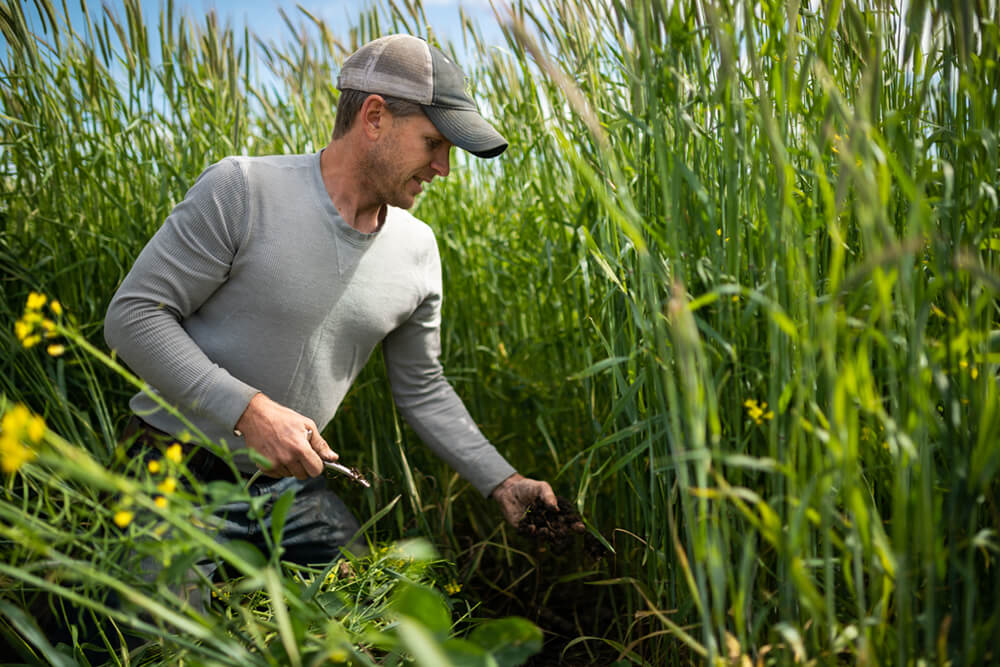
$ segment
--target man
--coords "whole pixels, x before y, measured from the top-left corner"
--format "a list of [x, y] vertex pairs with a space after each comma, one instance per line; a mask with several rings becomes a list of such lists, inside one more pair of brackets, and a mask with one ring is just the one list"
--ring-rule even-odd
[[[106, 341], [131, 368], [215, 442], [223, 442], [235, 453], [236, 466], [248, 477], [258, 469], [246, 450], [254, 450], [268, 462], [251, 493], [275, 495], [294, 487], [297, 500], [286, 524], [285, 557], [302, 563], [333, 559], [357, 528], [357, 522], [323, 481], [324, 462], [339, 458], [320, 434], [379, 341], [382, 345], [393, 396], [402, 414], [426, 443], [480, 491], [496, 500], [505, 519], [514, 526], [535, 499], [557, 507], [550, 485], [520, 476], [482, 435], [443, 374], [438, 358], [442, 287], [438, 252], [431, 228], [406, 212], [426, 184], [449, 173], [452, 144], [481, 157], [495, 157], [508, 143], [481, 116], [464, 90], [465, 75], [442, 51], [413, 36], [393, 35], [366, 44], [345, 61], [337, 83], [341, 94], [332, 141], [318, 154], [225, 159], [206, 170], [143, 250], [110, 304], [105, 324]], [[143, 438], [181, 434], [185, 426], [140, 393], [129, 403], [137, 416], [131, 430]], [[193, 473], [204, 481], [218, 476], [218, 467], [205, 449], [191, 454]], [[228, 522], [224, 538], [248, 539], [249, 521]]]

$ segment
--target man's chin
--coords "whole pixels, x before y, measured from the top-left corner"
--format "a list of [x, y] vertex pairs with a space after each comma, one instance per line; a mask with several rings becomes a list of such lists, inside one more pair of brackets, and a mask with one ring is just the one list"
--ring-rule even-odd
[[401, 194], [387, 203], [391, 206], [402, 209], [411, 209], [415, 203], [416, 196], [408, 193]]

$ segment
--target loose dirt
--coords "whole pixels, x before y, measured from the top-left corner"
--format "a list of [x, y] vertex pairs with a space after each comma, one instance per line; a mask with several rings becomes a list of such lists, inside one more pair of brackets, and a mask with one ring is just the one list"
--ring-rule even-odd
[[[530, 505], [524, 517], [518, 525], [518, 533], [539, 543], [539, 550], [544, 550], [547, 546], [561, 551], [568, 547], [577, 535], [585, 533], [586, 529], [582, 518], [567, 498], [557, 497], [558, 511], [539, 501]], [[606, 551], [603, 545], [592, 535], [588, 533], [583, 538], [583, 547], [588, 556], [596, 560], [602, 557]]]

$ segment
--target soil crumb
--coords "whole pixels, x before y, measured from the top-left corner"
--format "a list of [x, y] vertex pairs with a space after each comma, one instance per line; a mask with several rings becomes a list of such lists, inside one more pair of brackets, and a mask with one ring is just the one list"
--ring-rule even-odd
[[[567, 498], [557, 496], [558, 510], [552, 508], [539, 500], [531, 504], [517, 527], [519, 534], [558, 550], [566, 548], [575, 536], [585, 533], [586, 529], [581, 516]], [[588, 533], [584, 537], [584, 547], [588, 555], [598, 559], [604, 552], [604, 548], [596, 538]]]

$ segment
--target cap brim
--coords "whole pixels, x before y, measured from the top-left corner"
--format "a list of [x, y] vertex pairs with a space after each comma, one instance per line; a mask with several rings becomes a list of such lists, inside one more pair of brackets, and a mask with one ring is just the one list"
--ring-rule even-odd
[[508, 146], [506, 139], [501, 135], [474, 110], [469, 110], [431, 106], [424, 106], [425, 113], [438, 130], [453, 144], [481, 158], [491, 158], [500, 155]]

